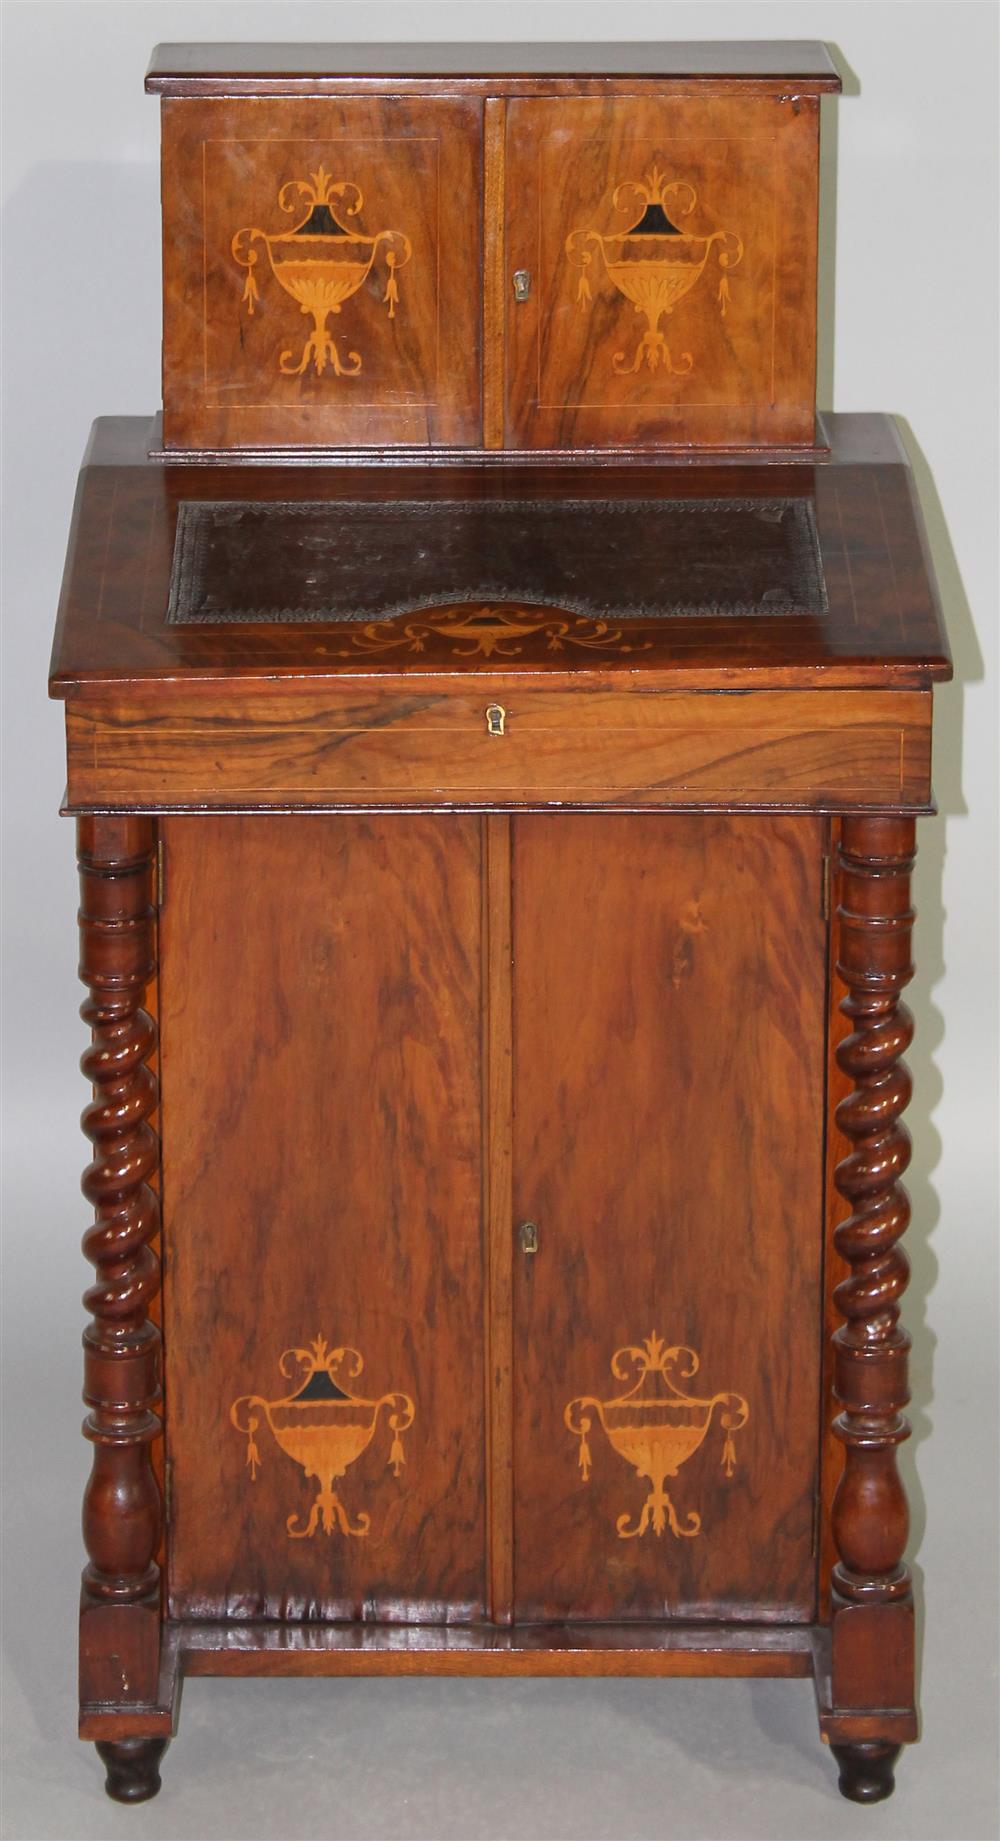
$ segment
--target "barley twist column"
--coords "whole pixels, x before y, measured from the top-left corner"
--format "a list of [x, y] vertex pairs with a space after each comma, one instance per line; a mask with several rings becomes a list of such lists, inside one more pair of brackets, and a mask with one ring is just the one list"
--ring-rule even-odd
[[[899, 1320], [899, 1302], [908, 1280], [908, 1262], [898, 1243], [910, 1220], [909, 1200], [900, 1180], [910, 1160], [910, 1139], [899, 1119], [911, 1096], [911, 1078], [901, 1058], [913, 1036], [912, 1018], [899, 996], [912, 975], [910, 879], [915, 847], [912, 817], [846, 817], [841, 834], [838, 972], [848, 991], [841, 1008], [853, 1027], [838, 1048], [838, 1060], [854, 1087], [837, 1108], [837, 1124], [853, 1146], [836, 1171], [836, 1185], [853, 1212], [835, 1229], [835, 1245], [851, 1270], [833, 1295], [844, 1322], [834, 1335], [835, 1394], [842, 1409], [833, 1426], [845, 1449], [844, 1469], [832, 1504], [832, 1529], [838, 1556], [832, 1575], [832, 1680], [834, 1705], [856, 1716], [845, 1720], [833, 1748], [841, 1768], [841, 1790], [854, 1801], [875, 1801], [891, 1794], [900, 1733], [913, 1700], [913, 1637], [910, 1577], [903, 1560], [909, 1522], [907, 1501], [897, 1467], [896, 1448], [910, 1433], [903, 1411], [908, 1399], [907, 1359], [910, 1341]], [[879, 1733], [878, 1710], [895, 1712]]]
[[[89, 817], [79, 820], [81, 978], [89, 991], [80, 1011], [93, 1036], [80, 1064], [95, 1093], [81, 1120], [95, 1150], [81, 1185], [96, 1214], [82, 1246], [97, 1275], [83, 1299], [92, 1316], [84, 1335], [86, 1436], [93, 1444], [93, 1464], [83, 1504], [83, 1532], [88, 1561], [83, 1575], [80, 1659], [82, 1704], [121, 1708], [153, 1703], [157, 1686], [160, 1624], [159, 1573], [156, 1557], [162, 1530], [162, 1506], [149, 1451], [162, 1428], [154, 1409], [160, 1394], [160, 1335], [147, 1310], [159, 1284], [159, 1262], [150, 1242], [159, 1232], [159, 1203], [149, 1179], [158, 1167], [159, 1145], [149, 1121], [157, 1106], [157, 1083], [148, 1063], [156, 1042], [155, 1024], [141, 1003], [155, 969], [151, 893], [154, 835], [150, 819]], [[98, 1741], [115, 1799], [136, 1802], [156, 1793], [165, 1740], [132, 1735]]]

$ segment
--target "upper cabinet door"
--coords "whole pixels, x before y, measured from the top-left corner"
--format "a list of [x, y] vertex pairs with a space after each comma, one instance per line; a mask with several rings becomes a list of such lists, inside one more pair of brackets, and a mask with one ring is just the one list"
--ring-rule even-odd
[[478, 100], [358, 98], [309, 100], [168, 100], [163, 111], [164, 312], [164, 443], [169, 448], [408, 444], [476, 444], [480, 436], [481, 105]]
[[748, 443], [807, 445], [814, 440], [818, 100], [782, 95], [689, 95], [513, 100], [508, 107], [505, 165], [507, 262], [506, 442], [521, 447], [667, 446], [703, 448]]

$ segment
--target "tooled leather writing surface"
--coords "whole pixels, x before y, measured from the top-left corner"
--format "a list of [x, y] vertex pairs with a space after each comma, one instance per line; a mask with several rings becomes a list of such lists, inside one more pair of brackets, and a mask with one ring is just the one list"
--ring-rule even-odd
[[[806, 498], [623, 499], [534, 501], [530, 499], [268, 502], [182, 500], [179, 507], [167, 617], [168, 623], [325, 622], [384, 620], [454, 602], [496, 601], [553, 607], [592, 619], [660, 620], [665, 618], [824, 615], [827, 605], [813, 506]], [[742, 559], [738, 575], [729, 558], [737, 545]]]

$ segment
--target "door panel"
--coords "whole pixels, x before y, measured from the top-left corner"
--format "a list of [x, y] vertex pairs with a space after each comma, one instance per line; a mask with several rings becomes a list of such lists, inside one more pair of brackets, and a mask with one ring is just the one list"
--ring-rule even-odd
[[477, 442], [480, 435], [481, 104], [475, 99], [330, 98], [306, 101], [276, 99], [171, 100], [163, 106], [164, 318], [164, 439], [168, 448]]
[[480, 1149], [480, 821], [474, 817], [230, 816], [166, 820], [167, 897], [162, 913], [161, 1052], [164, 1135], [165, 1343], [172, 1503], [169, 1590], [172, 1615], [445, 1619], [482, 1615], [484, 1563], [483, 1309]]
[[518, 270], [531, 276], [526, 298], [507, 297], [507, 443], [514, 446], [629, 445], [725, 446], [759, 442], [809, 444], [814, 439], [817, 101], [795, 96], [688, 96], [514, 99], [508, 106], [506, 153], [507, 287]]
[[514, 1086], [514, 1213], [538, 1227], [538, 1252], [515, 1252], [514, 1343], [515, 1604], [517, 1618], [715, 1617], [808, 1620], [814, 1607], [813, 1521], [819, 1392], [825, 926], [821, 916], [821, 821], [810, 817], [558, 815], [513, 820]]

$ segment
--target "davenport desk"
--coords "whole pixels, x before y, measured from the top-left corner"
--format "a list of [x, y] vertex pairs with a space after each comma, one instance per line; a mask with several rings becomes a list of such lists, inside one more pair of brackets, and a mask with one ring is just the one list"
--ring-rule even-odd
[[185, 1674], [598, 1674], [810, 1676], [846, 1796], [878, 1801], [916, 1724], [906, 1502], [895, 1464], [906, 1402], [904, 1125], [915, 818], [931, 811], [931, 687], [950, 670], [911, 474], [886, 417], [814, 415], [817, 124], [820, 94], [839, 85], [820, 46], [664, 47], [657, 77], [543, 64], [524, 77], [420, 69], [412, 56], [352, 77], [327, 48], [164, 48], [148, 80], [164, 97], [164, 418], [98, 422], [80, 479], [50, 684], [66, 706], [68, 809], [78, 821], [90, 1162], [85, 1430], [95, 1449], [84, 1514], [80, 1733], [97, 1743], [119, 1800], [153, 1795]]

